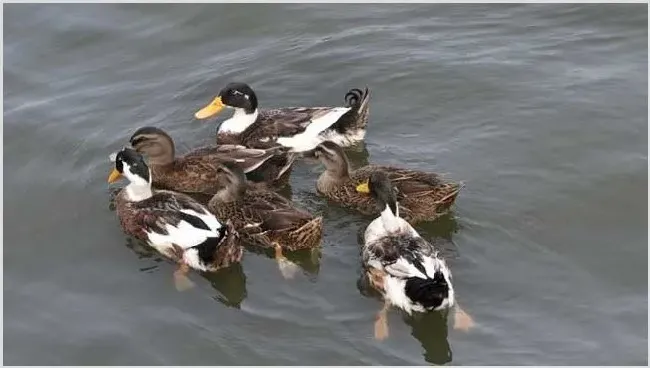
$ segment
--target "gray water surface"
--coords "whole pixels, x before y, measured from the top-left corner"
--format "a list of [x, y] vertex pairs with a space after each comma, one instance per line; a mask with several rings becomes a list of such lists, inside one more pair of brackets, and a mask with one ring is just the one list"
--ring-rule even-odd
[[[442, 364], [647, 365], [647, 358], [647, 186], [648, 60], [647, 5], [455, 5], [147, 4], [4, 4], [4, 364], [224, 364]], [[443, 173], [466, 184], [451, 215], [417, 229], [428, 238], [439, 238], [451, 265], [459, 301], [478, 323], [470, 333], [455, 331], [440, 313], [408, 318], [393, 310], [389, 316], [391, 338], [381, 343], [372, 339], [373, 321], [382, 303], [359, 286], [358, 232], [370, 219], [329, 204], [315, 194], [315, 181], [322, 167], [305, 162], [297, 163], [290, 188], [294, 202], [326, 217], [321, 263], [312, 265], [301, 253], [293, 256], [306, 270], [294, 280], [284, 281], [270, 256], [248, 251], [241, 266], [209, 277], [193, 274], [197, 287], [181, 294], [174, 289], [171, 274], [176, 267], [126, 239], [109, 204], [108, 154], [121, 147], [136, 128], [152, 124], [166, 129], [175, 139], [180, 151], [212, 142], [217, 122], [195, 121], [192, 115], [230, 81], [244, 81], [254, 87], [264, 107], [296, 105], [341, 105], [347, 89], [368, 85], [372, 91], [371, 116], [365, 147], [351, 155], [354, 164], [383, 163]]]

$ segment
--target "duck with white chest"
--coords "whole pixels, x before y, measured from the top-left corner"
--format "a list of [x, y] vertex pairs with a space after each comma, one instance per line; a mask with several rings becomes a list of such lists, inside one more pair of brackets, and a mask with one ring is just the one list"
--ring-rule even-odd
[[415, 229], [406, 221], [399, 217], [399, 208], [397, 204], [396, 191], [386, 173], [379, 171], [370, 176], [368, 183], [371, 196], [383, 209], [379, 217], [372, 221], [365, 230], [362, 252], [362, 263], [371, 286], [382, 294], [384, 301], [384, 306], [378, 315], [375, 325], [375, 337], [382, 340], [388, 336], [387, 312], [392, 305], [408, 313], [445, 310], [453, 307], [455, 311], [455, 328], [468, 329], [474, 322], [457, 304], [450, 270], [433, 245], [421, 237]]
[[344, 147], [349, 146], [364, 139], [368, 120], [370, 90], [351, 89], [345, 96], [347, 106], [341, 107], [285, 107], [273, 109], [259, 109], [257, 96], [251, 87], [244, 83], [231, 83], [222, 89], [213, 101], [195, 114], [196, 119], [205, 119], [218, 114], [226, 107], [234, 109], [234, 115], [222, 123], [218, 129], [217, 138], [219, 143], [241, 144], [248, 147], [263, 148], [279, 145], [289, 148], [294, 152], [306, 152], [312, 150], [321, 142], [331, 140]]
[[116, 196], [116, 211], [122, 227], [125, 233], [147, 243], [165, 256], [178, 262], [180, 266], [174, 275], [177, 289], [184, 289], [192, 285], [186, 275], [190, 268], [200, 271], [209, 272], [215, 271], [241, 261], [243, 250], [238, 236], [230, 222], [223, 224], [201, 204], [185, 194], [164, 190], [152, 190], [152, 176], [151, 171], [140, 154], [132, 149], [125, 148], [110, 156], [115, 165], [108, 179], [109, 185], [124, 177], [130, 182]]

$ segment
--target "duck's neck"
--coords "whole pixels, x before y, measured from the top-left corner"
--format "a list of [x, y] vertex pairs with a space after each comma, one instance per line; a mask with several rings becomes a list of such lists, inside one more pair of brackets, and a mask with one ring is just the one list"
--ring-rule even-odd
[[337, 160], [328, 161], [324, 161], [325, 171], [320, 176], [317, 183], [318, 186], [323, 188], [324, 192], [326, 188], [331, 189], [350, 179], [350, 167], [348, 159], [345, 156], [341, 157], [339, 156]]
[[381, 212], [380, 217], [382, 223], [384, 228], [388, 232], [398, 232], [401, 228], [399, 219], [399, 207], [395, 204], [395, 212], [394, 214], [390, 206], [387, 203], [385, 209]]
[[246, 129], [256, 121], [259, 113], [258, 109], [256, 109], [251, 113], [247, 113], [245, 109], [239, 108], [235, 108], [235, 112], [231, 118], [226, 120], [222, 123], [218, 129], [218, 133], [237, 134], [242, 132]]
[[229, 186], [220, 190], [213, 196], [209, 202], [209, 206], [214, 207], [220, 204], [237, 202], [239, 200], [245, 195], [246, 189], [246, 183], [237, 183], [237, 184]]
[[338, 173], [326, 170], [321, 173], [321, 174], [317, 180], [317, 189], [323, 193], [334, 191], [347, 181], [349, 179], [349, 175], [338, 175]]
[[125, 192], [128, 200], [135, 202], [141, 201], [149, 198], [153, 195], [150, 184], [145, 185], [137, 183], [131, 183], [125, 187]]

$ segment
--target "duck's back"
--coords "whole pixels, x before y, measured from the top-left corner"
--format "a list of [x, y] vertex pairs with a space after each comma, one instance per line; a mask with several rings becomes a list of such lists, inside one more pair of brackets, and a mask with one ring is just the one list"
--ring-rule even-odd
[[[441, 176], [437, 174], [390, 166], [368, 165], [355, 170], [351, 175], [352, 181], [360, 183], [366, 181], [374, 171], [381, 171], [386, 172], [393, 185], [397, 188], [397, 197], [400, 209], [400, 216], [407, 221], [412, 224], [422, 221], [430, 221], [447, 212], [449, 208], [454, 202], [460, 190], [460, 185], [454, 182], [443, 180]], [[366, 199], [363, 203], [363, 208], [367, 214], [377, 215], [381, 210], [368, 195]]]

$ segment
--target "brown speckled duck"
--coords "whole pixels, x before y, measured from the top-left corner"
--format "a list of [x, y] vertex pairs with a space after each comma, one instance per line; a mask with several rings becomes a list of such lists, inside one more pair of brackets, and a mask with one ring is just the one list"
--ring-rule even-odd
[[376, 203], [369, 194], [368, 181], [372, 173], [382, 171], [386, 173], [396, 188], [401, 217], [412, 224], [420, 222], [433, 220], [446, 213], [454, 202], [463, 185], [444, 180], [437, 174], [387, 166], [369, 165], [351, 171], [347, 156], [341, 147], [334, 143], [329, 141], [321, 143], [314, 151], [314, 155], [325, 165], [325, 170], [320, 176], [317, 182], [317, 190], [320, 194], [345, 207], [352, 208], [366, 215], [378, 215], [383, 209], [378, 207]]
[[189, 193], [202, 193], [212, 195], [216, 192], [217, 169], [220, 162], [228, 161], [235, 162], [248, 175], [252, 178], [255, 185], [269, 186], [270, 188], [277, 189], [288, 184], [290, 168], [275, 165], [269, 161], [277, 156], [286, 157], [286, 153], [279, 147], [264, 149], [253, 149], [238, 145], [222, 145], [199, 148], [179, 157], [175, 157], [175, 146], [171, 137], [162, 129], [148, 126], [139, 129], [130, 137], [130, 144], [137, 151], [146, 156], [152, 172], [154, 187]]
[[346, 107], [287, 107], [272, 109], [259, 109], [257, 96], [250, 86], [244, 83], [230, 83], [222, 89], [213, 101], [194, 115], [198, 119], [205, 119], [215, 115], [227, 107], [235, 110], [234, 115], [219, 126], [217, 134], [218, 143], [241, 144], [248, 147], [263, 148], [279, 145], [290, 148], [292, 152], [306, 152], [311, 150], [318, 144], [326, 140], [331, 140], [343, 146], [349, 146], [364, 139], [368, 120], [370, 94], [368, 88], [363, 91], [359, 89], [352, 89], [345, 95]]
[[215, 271], [241, 261], [243, 251], [238, 236], [230, 222], [223, 224], [205, 207], [187, 195], [171, 191], [152, 189], [152, 173], [141, 154], [129, 148], [125, 148], [110, 157], [115, 165], [108, 179], [108, 183], [113, 183], [125, 176], [130, 183], [116, 195], [116, 210], [122, 228], [127, 234], [147, 243], [165, 256], [179, 263], [180, 267], [175, 274], [176, 286], [180, 291], [192, 285], [186, 275], [190, 268], [200, 271]]
[[283, 256], [283, 249], [292, 251], [302, 249], [311, 249], [315, 252], [320, 245], [323, 227], [322, 217], [315, 217], [308, 212], [297, 207], [289, 200], [274, 192], [266, 190], [249, 190], [246, 183], [246, 179], [241, 169], [236, 165], [226, 162], [221, 165], [220, 173], [218, 179], [220, 189], [208, 203], [208, 209], [219, 218], [226, 218], [233, 222], [235, 228], [243, 239], [254, 244], [275, 249], [276, 259], [285, 278], [291, 278], [295, 272], [297, 268]]

